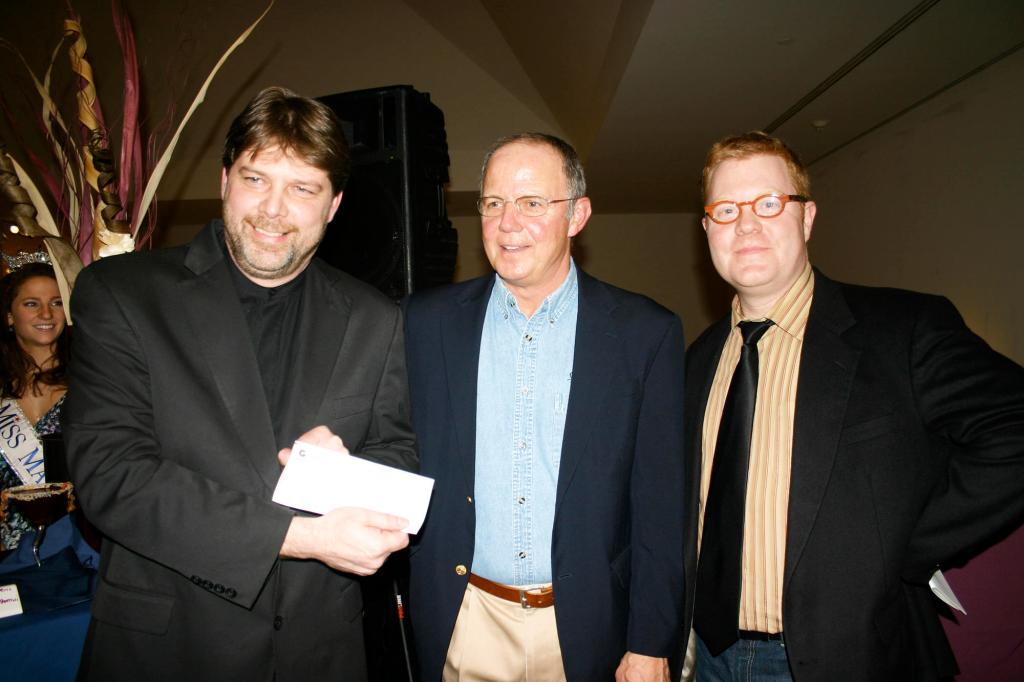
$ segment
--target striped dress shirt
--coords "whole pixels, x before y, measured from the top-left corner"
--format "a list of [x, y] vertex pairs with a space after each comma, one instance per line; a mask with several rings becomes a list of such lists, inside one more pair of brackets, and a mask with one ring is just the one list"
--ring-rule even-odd
[[[802, 345], [813, 293], [813, 271], [808, 263], [787, 293], [778, 301], [768, 317], [775, 322], [758, 342], [759, 360], [758, 389], [749, 461], [743, 546], [743, 576], [739, 620], [739, 629], [773, 633], [782, 631], [782, 600], [795, 402]], [[708, 489], [723, 406], [743, 343], [737, 324], [744, 319], [738, 297], [732, 303], [732, 329], [724, 346], [707, 402], [702, 435], [701, 522]]]

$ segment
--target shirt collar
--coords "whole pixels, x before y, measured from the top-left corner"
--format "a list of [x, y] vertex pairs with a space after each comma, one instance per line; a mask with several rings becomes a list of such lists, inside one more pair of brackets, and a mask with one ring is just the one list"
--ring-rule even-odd
[[[796, 279], [787, 292], [776, 303], [767, 318], [773, 321], [774, 325], [797, 340], [802, 341], [813, 296], [814, 282], [813, 270], [808, 261], [801, 273]], [[742, 312], [738, 296], [733, 296], [731, 320], [732, 328], [736, 329], [739, 322], [746, 319]]]
[[[535, 317], [539, 315], [546, 315], [553, 325], [568, 310], [577, 297], [578, 281], [577, 271], [573, 259], [570, 257], [570, 267], [566, 277], [562, 284], [543, 301], [534, 314]], [[495, 273], [495, 285], [492, 290], [491, 299], [491, 304], [496, 305], [501, 309], [512, 309], [519, 311], [518, 304], [512, 292], [508, 290], [500, 276]]]

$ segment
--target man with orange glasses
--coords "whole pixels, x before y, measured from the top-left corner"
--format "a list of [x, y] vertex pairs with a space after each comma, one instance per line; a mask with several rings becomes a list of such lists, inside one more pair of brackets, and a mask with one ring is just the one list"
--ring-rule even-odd
[[715, 269], [736, 291], [730, 314], [707, 330], [687, 351], [686, 431], [688, 464], [687, 621], [696, 631], [697, 682], [724, 680], [933, 680], [953, 675], [956, 666], [935, 614], [936, 600], [927, 586], [934, 572], [1020, 524], [1024, 513], [1024, 371], [970, 332], [948, 299], [911, 292], [846, 285], [831, 280], [809, 265], [807, 246], [816, 214], [806, 169], [783, 141], [756, 132], [725, 139], [712, 146], [703, 171], [704, 225]]

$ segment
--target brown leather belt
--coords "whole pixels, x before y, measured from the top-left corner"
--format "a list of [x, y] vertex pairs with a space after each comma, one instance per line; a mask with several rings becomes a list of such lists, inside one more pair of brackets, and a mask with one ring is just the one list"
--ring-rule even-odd
[[554, 602], [553, 587], [549, 586], [527, 590], [521, 590], [501, 584], [471, 573], [469, 583], [485, 592], [505, 600], [519, 604], [524, 608], [544, 608], [552, 606]]

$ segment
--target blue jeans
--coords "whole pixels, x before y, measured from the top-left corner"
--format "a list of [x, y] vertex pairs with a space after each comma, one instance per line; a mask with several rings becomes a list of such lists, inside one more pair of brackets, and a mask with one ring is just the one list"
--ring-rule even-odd
[[739, 640], [724, 651], [717, 657], [712, 657], [705, 645], [697, 635], [696, 649], [695, 682], [793, 682], [783, 641], [763, 641]]

